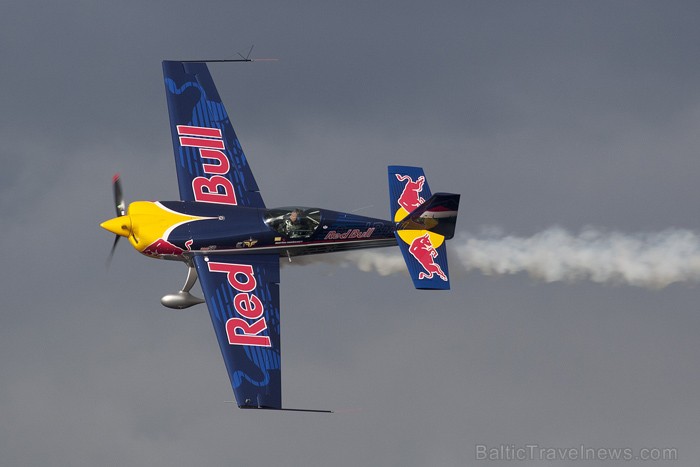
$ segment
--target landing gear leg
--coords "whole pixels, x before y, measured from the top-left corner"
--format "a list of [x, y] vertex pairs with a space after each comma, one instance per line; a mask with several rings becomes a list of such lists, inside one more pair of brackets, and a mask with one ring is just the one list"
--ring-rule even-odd
[[162, 297], [161, 302], [163, 306], [175, 309], [184, 309], [204, 302], [204, 300], [191, 294], [190, 291], [196, 282], [198, 277], [195, 267], [192, 265], [188, 265], [188, 273], [185, 283], [180, 291], [174, 294], [169, 294]]

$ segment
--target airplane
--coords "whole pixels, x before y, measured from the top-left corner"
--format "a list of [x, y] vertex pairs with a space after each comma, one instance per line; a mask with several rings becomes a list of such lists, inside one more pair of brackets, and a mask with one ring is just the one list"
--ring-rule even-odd
[[[161, 303], [168, 308], [181, 309], [206, 302], [235, 396], [238, 408], [323, 412], [327, 410], [283, 408], [281, 393], [280, 304], [280, 262], [298, 256], [399, 245], [415, 288], [445, 290], [450, 286], [445, 241], [454, 236], [460, 194], [431, 193], [423, 169], [418, 167], [388, 166], [391, 221], [313, 207], [295, 206], [268, 208], [263, 201], [259, 189], [205, 61], [162, 61], [180, 198], [175, 201], [134, 201], [126, 208], [119, 176], [113, 178], [113, 190], [117, 216], [99, 225], [116, 235], [110, 254], [111, 260], [120, 237], [125, 237], [137, 251], [148, 257], [183, 262], [189, 270], [184, 284], [179, 292], [162, 296]], [[205, 300], [189, 292], [199, 277]]]

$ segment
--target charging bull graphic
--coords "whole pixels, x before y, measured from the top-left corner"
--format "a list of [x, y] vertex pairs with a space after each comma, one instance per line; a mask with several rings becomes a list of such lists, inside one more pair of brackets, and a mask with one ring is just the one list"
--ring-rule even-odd
[[435, 273], [444, 281], [448, 280], [447, 275], [444, 273], [439, 264], [436, 263], [434, 259], [438, 257], [438, 253], [432, 244], [429, 234], [428, 233], [416, 238], [411, 244], [409, 250], [411, 254], [421, 265], [425, 271], [419, 273], [418, 278], [419, 280], [426, 279], [432, 279]]
[[423, 189], [423, 185], [425, 181], [425, 176], [420, 176], [415, 182], [409, 175], [404, 175], [396, 174], [396, 178], [400, 181], [404, 181], [408, 180], [405, 185], [403, 191], [397, 201], [399, 205], [405, 209], [408, 214], [426, 201], [420, 195]]

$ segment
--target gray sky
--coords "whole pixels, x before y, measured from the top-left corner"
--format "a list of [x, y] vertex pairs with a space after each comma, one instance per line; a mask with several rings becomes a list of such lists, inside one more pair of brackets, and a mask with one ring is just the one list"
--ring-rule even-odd
[[[176, 199], [177, 190], [160, 63], [164, 59], [226, 58], [255, 43], [254, 56], [280, 58], [276, 63], [210, 65], [213, 74], [268, 206], [294, 203], [388, 217], [387, 164], [424, 165], [432, 190], [462, 193], [459, 231], [474, 232], [487, 225], [526, 237], [556, 224], [575, 232], [589, 225], [626, 232], [652, 232], [670, 228], [700, 229], [700, 132], [699, 5], [695, 2], [302, 2], [65, 2], [13, 2], [0, 15], [0, 136], [3, 140], [0, 200], [5, 249], [0, 314], [0, 464], [69, 466], [128, 465], [460, 466], [501, 464], [475, 460], [475, 445], [538, 445], [544, 447], [676, 447], [681, 466], [697, 466], [700, 406], [698, 286], [681, 284], [658, 290], [590, 283], [543, 283], [526, 276], [490, 277], [453, 267], [451, 293], [416, 292], [406, 275], [387, 276], [322, 263], [282, 269], [283, 400], [286, 406], [336, 409], [333, 416], [237, 410], [206, 308], [172, 311], [161, 307], [158, 298], [181, 287], [186, 274], [182, 265], [148, 260], [122, 243], [109, 272], [104, 265], [113, 238], [97, 225], [112, 215], [111, 174], [121, 171], [127, 200]], [[520, 465], [568, 464], [532, 461]]]

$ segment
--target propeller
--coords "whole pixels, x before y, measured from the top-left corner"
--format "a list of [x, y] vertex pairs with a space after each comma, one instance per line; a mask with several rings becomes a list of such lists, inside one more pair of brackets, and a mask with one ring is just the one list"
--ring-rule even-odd
[[[123, 195], [120, 179], [120, 174], [116, 173], [113, 177], [112, 181], [113, 187], [113, 191], [115, 207], [117, 217], [124, 216], [126, 213], [126, 205], [124, 200]], [[116, 235], [109, 255], [107, 261], [107, 267], [109, 267], [111, 263], [112, 259], [118, 243], [121, 237], [120, 235]]]
[[126, 214], [126, 205], [123, 197], [120, 179], [120, 174], [116, 173], [113, 177], [113, 189], [114, 197], [116, 212], [117, 216], [122, 216]]

